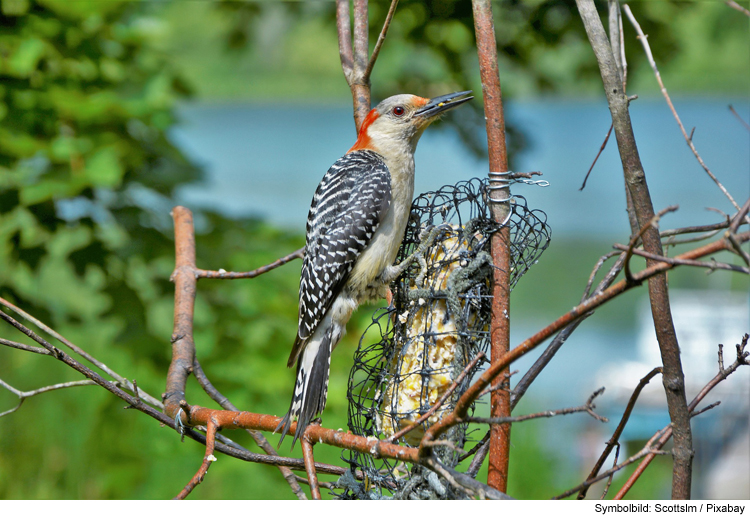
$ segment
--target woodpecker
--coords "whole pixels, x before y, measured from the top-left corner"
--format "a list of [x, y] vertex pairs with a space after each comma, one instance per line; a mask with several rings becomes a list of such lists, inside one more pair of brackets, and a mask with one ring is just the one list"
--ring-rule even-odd
[[414, 153], [419, 139], [427, 126], [448, 110], [472, 99], [467, 90], [429, 99], [411, 95], [397, 95], [386, 99], [369, 112], [361, 125], [355, 145], [326, 172], [313, 197], [307, 220], [305, 252], [300, 279], [298, 331], [288, 362], [288, 368], [297, 363], [296, 381], [290, 408], [276, 430], [282, 429], [280, 445], [294, 420], [298, 421], [292, 447], [314, 417], [323, 411], [327, 396], [331, 354], [345, 332], [346, 324], [359, 304], [385, 297], [388, 285], [406, 268], [393, 265], [406, 228], [414, 192]]

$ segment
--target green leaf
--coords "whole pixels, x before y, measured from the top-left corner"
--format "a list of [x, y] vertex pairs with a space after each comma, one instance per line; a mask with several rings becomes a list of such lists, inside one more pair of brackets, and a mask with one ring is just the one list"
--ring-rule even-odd
[[29, 77], [37, 68], [38, 63], [45, 53], [46, 44], [43, 40], [36, 38], [28, 38], [23, 40], [19, 46], [9, 59], [9, 73], [13, 74], [19, 77]]
[[99, 187], [111, 188], [115, 187], [121, 183], [124, 173], [124, 169], [120, 160], [116, 147], [109, 146], [99, 150], [86, 160], [86, 173], [88, 181], [93, 185]]

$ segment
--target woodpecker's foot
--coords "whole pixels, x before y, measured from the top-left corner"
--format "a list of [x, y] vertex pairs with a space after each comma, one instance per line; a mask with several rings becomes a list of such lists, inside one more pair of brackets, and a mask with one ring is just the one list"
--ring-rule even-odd
[[428, 248], [442, 235], [452, 230], [452, 227], [448, 224], [442, 224], [437, 226], [430, 226], [423, 231], [423, 235], [426, 234], [416, 249], [405, 259], [400, 263], [396, 265], [390, 266], [383, 271], [381, 275], [381, 279], [384, 284], [390, 284], [412, 265], [412, 263], [416, 260], [420, 263], [423, 271], [422, 276], [426, 270], [426, 264], [424, 256]]

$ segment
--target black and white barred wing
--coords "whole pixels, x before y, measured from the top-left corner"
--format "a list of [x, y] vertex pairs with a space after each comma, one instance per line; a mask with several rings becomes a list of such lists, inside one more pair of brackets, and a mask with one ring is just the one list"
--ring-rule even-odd
[[357, 150], [349, 153], [340, 159], [329, 169], [316, 190], [308, 216], [306, 246], [300, 282], [298, 338], [289, 360], [289, 366], [293, 364], [300, 350], [300, 345], [311, 335], [343, 287], [360, 254], [367, 246], [389, 207], [391, 195], [390, 175], [383, 158], [375, 152], [367, 150]]

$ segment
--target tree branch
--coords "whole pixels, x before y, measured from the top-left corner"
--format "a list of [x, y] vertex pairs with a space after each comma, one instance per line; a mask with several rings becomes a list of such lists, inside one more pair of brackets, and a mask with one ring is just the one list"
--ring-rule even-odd
[[[627, 188], [630, 194], [638, 225], [641, 229], [647, 226], [654, 216], [654, 212], [644, 170], [638, 152], [628, 110], [628, 101], [614, 57], [594, 4], [593, 0], [575, 0], [598, 63], [613, 123]], [[675, 441], [672, 492], [672, 499], [690, 499], [693, 453], [689, 414], [685, 395], [684, 378], [679, 348], [672, 318], [666, 276], [658, 275], [649, 280], [648, 286], [653, 320], [664, 368], [662, 379], [665, 389], [669, 413], [675, 429]], [[649, 225], [642, 235], [644, 249], [652, 254], [663, 255], [661, 240], [657, 229]], [[657, 267], [659, 263], [648, 259], [647, 267]]]

